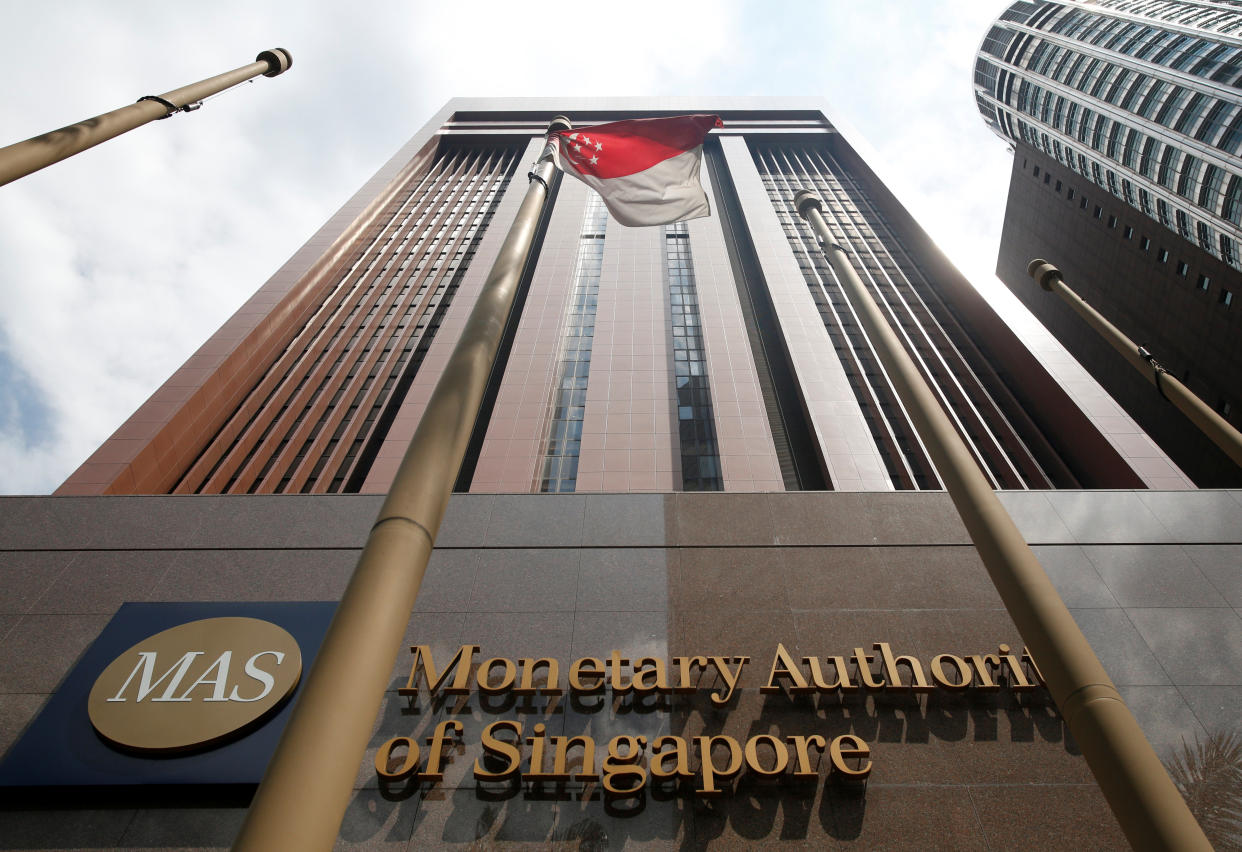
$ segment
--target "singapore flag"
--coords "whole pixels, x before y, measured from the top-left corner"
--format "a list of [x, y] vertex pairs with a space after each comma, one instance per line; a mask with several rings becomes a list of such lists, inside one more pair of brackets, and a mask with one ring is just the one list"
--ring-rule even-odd
[[623, 226], [661, 225], [710, 215], [710, 205], [699, 179], [702, 145], [709, 131], [724, 124], [717, 115], [690, 115], [665, 118], [625, 120], [571, 131], [559, 131], [550, 139], [553, 159], [563, 171], [578, 178], [599, 193], [612, 216]]

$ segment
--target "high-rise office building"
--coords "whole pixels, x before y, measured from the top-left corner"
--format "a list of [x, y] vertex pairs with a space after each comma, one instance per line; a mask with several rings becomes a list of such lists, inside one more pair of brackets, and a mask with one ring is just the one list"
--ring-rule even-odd
[[[995, 486], [1004, 489], [1172, 485], [1178, 474], [1147, 459], [1138, 466], [1049, 376], [966, 281], [944, 259], [822, 112], [748, 107], [722, 110], [725, 124], [706, 145], [704, 174], [716, 214], [666, 228], [631, 229], [615, 224], [589, 190], [570, 181], [555, 188], [458, 485], [463, 492], [886, 490], [937, 489], [936, 473], [792, 198], [802, 186], [819, 192], [851, 255]], [[66, 482], [59, 493], [339, 493], [384, 491], [507, 229], [550, 112], [500, 104], [449, 105]], [[582, 125], [661, 112], [619, 106], [593, 108], [573, 116]]]
[[[1021, 651], [1022, 641], [809, 231], [791, 207], [794, 189], [816, 189], [851, 258], [937, 391], [1162, 757], [1196, 736], [1237, 729], [1242, 687], [1242, 620], [1235, 606], [1240, 494], [1179, 489], [1186, 480], [1089, 379], [1056, 382], [928, 240], [860, 154], [864, 144], [815, 101], [751, 99], [456, 100], [445, 107], [52, 497], [0, 497], [0, 789], [0, 838], [23, 849], [228, 847], [288, 704], [190, 749], [150, 755], [107, 744], [87, 715], [104, 670], [124, 670], [96, 706], [145, 692], [146, 708], [212, 712], [249, 701], [262, 678], [241, 679], [244, 659], [275, 671], [274, 655], [213, 652], [140, 643], [212, 617], [249, 618], [284, 625], [309, 663], [308, 623], [321, 625], [346, 586], [383, 492], [521, 200], [549, 118], [561, 112], [582, 126], [611, 119], [713, 111], [725, 120], [704, 149], [712, 216], [666, 227], [619, 228], [578, 181], [555, 184], [496, 369], [340, 829], [338, 848], [784, 845], [857, 848], [1120, 848], [1124, 841], [1074, 741]], [[519, 777], [490, 781], [485, 731], [505, 738], [521, 725]], [[561, 695], [493, 689], [522, 658], [560, 682]], [[487, 669], [463, 669], [466, 693], [447, 695], [411, 671], [450, 666], [459, 651]], [[686, 743], [684, 773], [656, 778], [655, 744]], [[424, 766], [439, 753], [443, 776], [391, 778], [403, 748]], [[623, 772], [647, 778], [635, 796], [606, 796], [600, 783]], [[806, 682], [767, 687], [783, 652]], [[610, 670], [603, 694], [579, 688], [594, 659]], [[645, 752], [637, 767], [617, 767], [627, 741]], [[443, 750], [422, 744], [460, 724]]]
[[1040, 256], [1058, 265], [1072, 287], [1234, 424], [1242, 423], [1242, 317], [1235, 302], [1242, 294], [1242, 158], [1242, 3], [1109, 0], [1057, 0], [1053, 2], [1014, 2], [985, 36], [975, 66], [975, 99], [988, 126], [1015, 146], [1015, 160], [997, 274], [1199, 486], [1237, 486], [1242, 472], [1113, 353], [1069, 308], [1035, 288], [1024, 271], [1029, 260]]
[[1001, 137], [1039, 149], [1069, 170], [1242, 271], [1238, 232], [1242, 217], [1242, 31], [1242, 1], [1199, 2], [1134, 0], [1021, 0], [1010, 5], [984, 39], [975, 69], [975, 97], [989, 126]]

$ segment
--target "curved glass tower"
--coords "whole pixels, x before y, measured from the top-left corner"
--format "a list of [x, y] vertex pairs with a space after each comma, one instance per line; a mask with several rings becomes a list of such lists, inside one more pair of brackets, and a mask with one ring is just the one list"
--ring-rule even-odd
[[1236, 269], [1242, 269], [1242, 8], [1241, 0], [1020, 0], [1009, 5], [983, 40], [975, 66], [974, 85], [977, 104], [985, 120], [999, 136], [1034, 147]]

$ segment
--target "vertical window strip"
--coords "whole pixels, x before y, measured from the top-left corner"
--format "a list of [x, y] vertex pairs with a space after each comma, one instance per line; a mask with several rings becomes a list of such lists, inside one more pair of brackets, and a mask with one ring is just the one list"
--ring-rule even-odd
[[590, 191], [581, 229], [573, 278], [574, 286], [566, 313], [558, 380], [553, 392], [552, 415], [540, 479], [540, 491], [546, 493], [575, 492], [591, 359], [607, 218], [607, 211], [599, 195]]
[[[818, 276], [826, 292], [836, 288], [835, 279], [818, 250], [808, 251], [809, 238], [799, 238], [800, 224], [788, 202], [796, 185], [814, 185], [826, 204], [826, 214], [831, 214], [859, 252], [859, 273], [870, 282], [873, 293], [897, 324], [896, 331], [904, 336], [914, 356], [931, 375], [938, 393], [944, 396], [967, 442], [973, 447], [988, 473], [1002, 487], [1047, 487], [1048, 477], [965, 360], [951, 334], [925, 299], [936, 299], [934, 291], [866, 197], [866, 193], [832, 157], [818, 150], [773, 145], [760, 151], [757, 161], [795, 252], [808, 278]], [[889, 456], [896, 444], [904, 468], [916, 474], [914, 488], [936, 487], [935, 481], [920, 469], [926, 463], [916, 437], [912, 441], [902, 408], [884, 404], [891, 391], [882, 372], [874, 376], [865, 370], [866, 382], [860, 385], [850, 370], [845, 350], [837, 349], [878, 444]], [[854, 358], [866, 364], [869, 346], [861, 339]], [[908, 487], [894, 471], [891, 459], [887, 459], [896, 487]], [[869, 411], [873, 400], [879, 403], [880, 419]], [[832, 330], [821, 305], [826, 327]], [[861, 335], [860, 328], [846, 336]]]
[[875, 291], [915, 350], [922, 353], [919, 359], [950, 407], [968, 441], [987, 462], [987, 468], [1002, 487], [1050, 487], [1049, 478], [965, 357], [959, 341], [969, 344], [969, 340], [949, 318], [951, 314], [945, 307], [933, 285], [870, 200], [866, 191], [831, 154], [814, 151], [806, 155], [818, 162], [819, 172], [838, 176], [836, 182], [822, 187], [857, 210], [849, 225], [858, 246], [866, 249], [864, 262]]
[[931, 464], [905, 416], [904, 410], [888, 382], [881, 366], [825, 258], [809, 231], [802, 226], [791, 201], [798, 187], [791, 179], [791, 171], [778, 146], [756, 148], [753, 156], [782, 226], [864, 418], [882, 455], [888, 475], [897, 489], [935, 489], [940, 485]]
[[474, 239], [488, 219], [517, 162], [518, 152], [507, 147], [491, 149], [447, 149], [440, 152], [431, 167], [394, 201], [389, 213], [364, 236], [352, 261], [341, 273], [329, 294], [174, 490], [213, 493], [328, 489], [327, 473], [346, 433], [374, 426], [368, 402], [387, 398], [407, 363], [414, 338], [424, 339], [435, 331], [413, 315], [432, 311], [444, 297], [445, 274], [467, 266]]
[[688, 229], [684, 221], [663, 227], [664, 265], [670, 305], [670, 325], [673, 345], [675, 390], [676, 394], [683, 491], [720, 491], [724, 488], [713, 410]]

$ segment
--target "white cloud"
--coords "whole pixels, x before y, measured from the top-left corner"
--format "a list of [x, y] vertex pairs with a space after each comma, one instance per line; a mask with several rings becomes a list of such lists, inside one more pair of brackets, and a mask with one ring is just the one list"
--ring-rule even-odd
[[633, 0], [617, 15], [582, 4], [399, 2], [221, 2], [196, 7], [147, 0], [105, 4], [64, 0], [10, 10], [0, 41], [9, 68], [38, 69], [0, 92], [0, 123], [11, 142], [237, 66], [270, 46], [288, 47], [295, 57], [289, 75], [250, 83], [210, 101], [198, 112], [149, 125], [0, 190], [0, 334], [17, 375], [26, 377], [51, 418], [46, 439], [31, 446], [18, 417], [0, 413], [0, 493], [52, 490], [448, 98], [458, 96], [746, 94], [826, 96], [871, 141], [896, 192], [969, 275], [986, 275], [993, 267], [1009, 158], [975, 111], [969, 83], [974, 50], [1002, 3], [943, 0], [933, 3], [675, 3]]

